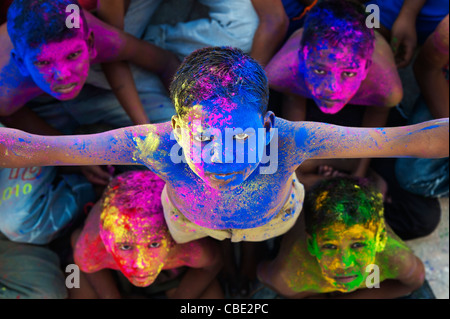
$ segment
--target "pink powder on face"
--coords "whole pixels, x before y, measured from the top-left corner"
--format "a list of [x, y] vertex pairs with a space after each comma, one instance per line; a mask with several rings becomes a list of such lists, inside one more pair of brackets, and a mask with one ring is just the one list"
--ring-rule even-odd
[[359, 89], [362, 82], [368, 74], [367, 60], [363, 59], [344, 47], [331, 49], [325, 42], [321, 47], [309, 49], [308, 47], [303, 48], [303, 55], [305, 66], [305, 80], [307, 87], [316, 103], [322, 112], [330, 114], [334, 114], [338, 112], [349, 102]]
[[111, 183], [105, 193], [103, 200], [103, 211], [101, 217], [100, 235], [106, 248], [112, 255], [122, 273], [136, 286], [148, 286], [154, 281], [163, 267], [170, 250], [174, 243], [165, 223], [162, 206], [160, 198], [164, 183], [160, 178], [150, 171], [134, 171], [119, 175]]
[[171, 247], [173, 243], [162, 216], [142, 217], [131, 218], [125, 214], [119, 212], [114, 221], [108, 225], [109, 229], [103, 229], [103, 234], [102, 238], [107, 238], [104, 242], [106, 248], [112, 255], [118, 267], [125, 276], [136, 286], [147, 286], [154, 282], [154, 281], [164, 266]]
[[36, 49], [29, 48], [25, 54], [24, 62], [27, 69], [34, 81], [43, 91], [60, 100], [67, 100], [75, 98], [78, 95], [85, 83], [89, 72], [91, 53], [84, 35], [84, 31], [80, 31], [80, 36], [64, 40], [60, 42], [54, 42], [42, 45]]

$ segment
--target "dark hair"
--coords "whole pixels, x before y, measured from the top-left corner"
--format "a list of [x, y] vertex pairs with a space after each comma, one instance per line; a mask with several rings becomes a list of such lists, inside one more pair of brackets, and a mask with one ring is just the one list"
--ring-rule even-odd
[[370, 59], [374, 49], [374, 42], [375, 38], [374, 31], [366, 26], [365, 21], [366, 14], [364, 5], [355, 1], [349, 0], [320, 0], [308, 13], [305, 18], [304, 27], [302, 38], [300, 43], [300, 47], [315, 47], [321, 41], [328, 41], [331, 47], [335, 47], [339, 45], [343, 45], [350, 48], [353, 52], [366, 59]]
[[34, 48], [46, 43], [53, 42], [58, 42], [75, 37], [79, 31], [75, 28], [68, 28], [66, 25], [66, 19], [72, 12], [65, 13], [67, 6], [73, 4], [78, 5], [80, 9], [80, 16], [85, 34], [88, 32], [88, 26], [82, 9], [77, 0], [54, 0], [50, 1], [36, 0], [14, 0], [9, 8], [7, 16], [7, 27], [9, 36], [16, 50], [21, 50], [24, 45]]
[[267, 111], [267, 107], [269, 94], [268, 81], [265, 73], [261, 66], [252, 58], [237, 48], [225, 47], [207, 47], [195, 51], [185, 58], [178, 70], [170, 86], [171, 98], [176, 110], [177, 114], [181, 117], [185, 115], [189, 108], [203, 101], [219, 101], [225, 98], [231, 100], [239, 105], [245, 106], [249, 105], [256, 108], [263, 114]]
[[382, 222], [384, 223], [383, 214], [384, 210], [382, 194], [366, 179], [361, 179], [346, 177], [337, 177], [321, 181], [313, 187], [310, 191], [306, 193], [304, 208], [305, 224], [307, 233], [313, 235], [318, 230], [337, 222], [342, 222], [348, 226], [352, 226], [356, 224], [361, 224], [368, 227], [373, 222], [378, 225]]

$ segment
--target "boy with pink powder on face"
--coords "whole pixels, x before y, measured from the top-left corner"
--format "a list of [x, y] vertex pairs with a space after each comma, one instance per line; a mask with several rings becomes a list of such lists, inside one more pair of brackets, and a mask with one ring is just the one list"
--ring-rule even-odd
[[[78, 96], [86, 81], [91, 64], [100, 63], [106, 64], [117, 61], [128, 61], [160, 75], [164, 82], [168, 83], [179, 63], [174, 54], [132, 36], [101, 21], [90, 13], [80, 8], [76, 0], [61, 0], [49, 2], [40, 2], [29, 0], [16, 0], [9, 6], [7, 23], [0, 27], [0, 39], [2, 46], [0, 64], [1, 71], [0, 76], [1, 85], [0, 98], [1, 104], [0, 115], [7, 116], [15, 113], [31, 100], [45, 93], [61, 101], [69, 100]], [[144, 124], [141, 119], [146, 117], [143, 111], [135, 110], [136, 104], [123, 105], [135, 124]], [[68, 27], [65, 20], [74, 20], [75, 13], [65, 9], [71, 4], [79, 7], [79, 27]], [[117, 75], [115, 75], [113, 88], [127, 85], [118, 83]]]
[[[79, 16], [66, 9], [69, 5], [79, 5], [76, 0], [62, 0], [47, 2], [28, 0], [16, 0], [9, 6], [7, 23], [0, 27], [0, 111], [1, 121], [5, 126], [12, 127], [39, 134], [50, 135], [73, 132], [77, 125], [91, 124], [102, 121], [114, 127], [149, 123], [149, 117], [156, 122], [165, 121], [173, 115], [173, 107], [169, 101], [161, 107], [155, 109], [150, 102], [144, 109], [132, 80], [131, 74], [124, 71], [118, 63], [130, 62], [144, 69], [158, 74], [167, 86], [180, 61], [174, 54], [135, 37], [101, 21], [93, 15], [79, 7]], [[79, 96], [86, 82], [92, 64], [102, 64], [115, 95], [121, 104], [107, 105], [98, 102], [83, 108], [75, 103], [75, 107], [71, 107], [72, 100]], [[91, 168], [84, 174], [91, 182], [106, 185], [110, 175], [105, 171], [98, 168]], [[79, 18], [79, 27], [69, 28], [65, 22], [73, 20]], [[33, 103], [40, 105], [39, 111], [31, 107]], [[59, 105], [54, 99], [59, 100]]]
[[[365, 127], [385, 127], [390, 108], [395, 106], [401, 101], [403, 94], [402, 85], [397, 70], [391, 48], [385, 39], [372, 29], [367, 27], [364, 6], [354, 1], [341, 1], [321, 0], [307, 14], [303, 28], [295, 32], [267, 65], [266, 71], [268, 75], [270, 87], [276, 91], [283, 93], [282, 116], [289, 120], [301, 121], [307, 119], [307, 99], [312, 99], [323, 114], [338, 114], [347, 104], [358, 105], [365, 108], [361, 125]], [[361, 159], [354, 168], [353, 175], [361, 177], [366, 175], [369, 164], [369, 159]]]
[[71, 298], [120, 298], [121, 294], [110, 269], [119, 271], [136, 287], [159, 286], [171, 279], [171, 288], [166, 291], [168, 298], [224, 298], [216, 276], [221, 267], [222, 259], [215, 242], [210, 239], [203, 239], [184, 244], [177, 244], [171, 237], [166, 224], [160, 199], [165, 182], [150, 171], [130, 171], [117, 176], [111, 181], [102, 198], [91, 210], [83, 228], [75, 231], [72, 235], [75, 262], [81, 269], [86, 280], [77, 291], [72, 291]]

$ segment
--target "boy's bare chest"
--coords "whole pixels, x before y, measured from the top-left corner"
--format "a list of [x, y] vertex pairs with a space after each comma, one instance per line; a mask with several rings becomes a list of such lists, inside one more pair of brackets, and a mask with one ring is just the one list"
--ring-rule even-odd
[[168, 196], [173, 205], [188, 219], [196, 224], [204, 227], [218, 229], [241, 228], [251, 228], [261, 226], [267, 223], [281, 208], [284, 204], [291, 190], [291, 182], [289, 182], [290, 174], [273, 174], [273, 175], [250, 177], [240, 185], [233, 189], [224, 191], [219, 191], [206, 186], [203, 182], [185, 184], [181, 183], [171, 184], [168, 185]]

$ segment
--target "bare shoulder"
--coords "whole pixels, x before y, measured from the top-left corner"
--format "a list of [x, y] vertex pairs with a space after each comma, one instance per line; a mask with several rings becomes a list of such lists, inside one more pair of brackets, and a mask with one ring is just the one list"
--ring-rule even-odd
[[372, 58], [372, 63], [368, 75], [361, 85], [361, 89], [357, 94], [360, 99], [364, 97], [365, 101], [364, 105], [392, 107], [400, 103], [403, 97], [403, 90], [401, 81], [395, 62], [394, 56], [391, 48], [388, 42], [379, 33], [375, 32], [375, 46]]
[[265, 68], [271, 88], [284, 93], [297, 93], [303, 92], [299, 71], [299, 56], [298, 54], [301, 37], [302, 37], [303, 29], [299, 29], [293, 34], [290, 37], [277, 53], [274, 56]]
[[380, 269], [382, 280], [387, 279], [395, 279], [407, 275], [411, 270], [411, 269], [416, 267], [416, 260], [417, 258], [409, 247], [388, 227], [388, 237], [385, 248], [382, 252], [377, 254], [376, 263]]
[[89, 29], [93, 32], [94, 38], [94, 43], [97, 54], [95, 58], [91, 63], [98, 63], [115, 61], [120, 60], [124, 53], [127, 36], [124, 32], [102, 21], [87, 10], [83, 9]]
[[12, 114], [30, 100], [42, 94], [42, 92], [30, 77], [23, 76], [11, 57], [11, 53], [13, 46], [7, 31], [7, 25], [6, 23], [0, 26], [0, 116], [7, 116]]
[[205, 238], [182, 244], [178, 244], [174, 253], [173, 258], [182, 264], [194, 268], [203, 268], [211, 265], [217, 262], [218, 258], [220, 258], [219, 253], [219, 248], [216, 242], [213, 241], [209, 238]]
[[116, 267], [111, 255], [107, 252], [99, 233], [100, 225], [101, 203], [97, 202], [91, 210], [82, 229], [78, 229], [74, 234], [72, 239], [73, 243], [74, 259], [76, 263], [84, 272], [91, 273], [106, 268], [112, 268]]

